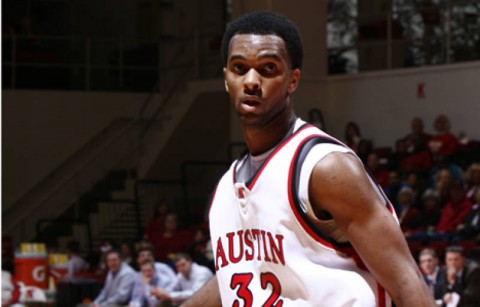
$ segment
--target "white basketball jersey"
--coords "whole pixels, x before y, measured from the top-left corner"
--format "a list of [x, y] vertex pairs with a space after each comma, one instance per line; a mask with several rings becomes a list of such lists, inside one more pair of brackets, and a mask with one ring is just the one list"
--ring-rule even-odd
[[[345, 306], [391, 306], [391, 301], [385, 291], [367, 270], [348, 242], [340, 243], [323, 233], [309, 221], [305, 214], [305, 204], [308, 200], [308, 180], [315, 164], [326, 155], [334, 151], [350, 151], [344, 145], [311, 125], [303, 125], [277, 147], [248, 183], [235, 182], [235, 162], [219, 182], [211, 204], [210, 215], [210, 228], [218, 280], [223, 306], [276, 306], [324, 306], [328, 307]], [[387, 202], [386, 207], [392, 212], [391, 207]], [[343, 237], [336, 233], [335, 238]]]

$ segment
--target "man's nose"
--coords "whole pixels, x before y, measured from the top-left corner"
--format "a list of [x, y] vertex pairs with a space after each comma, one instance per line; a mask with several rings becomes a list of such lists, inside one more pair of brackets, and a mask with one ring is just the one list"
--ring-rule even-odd
[[246, 73], [244, 81], [244, 87], [246, 91], [250, 92], [254, 92], [259, 90], [260, 88], [260, 76], [256, 70], [252, 68]]

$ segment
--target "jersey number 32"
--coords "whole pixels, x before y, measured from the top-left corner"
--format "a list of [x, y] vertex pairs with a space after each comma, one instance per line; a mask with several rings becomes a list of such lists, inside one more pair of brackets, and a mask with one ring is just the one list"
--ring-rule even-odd
[[[253, 307], [253, 295], [249, 287], [249, 286], [253, 279], [253, 273], [238, 273], [233, 275], [231, 280], [230, 287], [233, 290], [237, 289], [237, 297], [239, 298], [234, 301], [232, 307]], [[269, 272], [265, 272], [261, 273], [260, 277], [261, 289], [267, 290], [268, 285], [270, 285], [272, 291], [270, 295], [267, 299], [261, 306], [264, 307], [283, 307], [283, 301], [280, 297], [281, 293], [281, 286], [279, 281], [273, 273]], [[240, 305], [240, 299], [244, 301], [244, 305]]]

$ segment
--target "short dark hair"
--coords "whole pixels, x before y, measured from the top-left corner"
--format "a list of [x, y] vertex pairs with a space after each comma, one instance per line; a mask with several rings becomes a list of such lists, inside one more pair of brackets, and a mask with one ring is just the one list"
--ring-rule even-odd
[[175, 264], [177, 261], [183, 260], [183, 259], [188, 261], [192, 261], [192, 259], [190, 255], [186, 253], [177, 253], [175, 256], [174, 260]]
[[116, 249], [111, 249], [105, 253], [105, 259], [107, 259], [110, 254], [117, 254], [117, 255], [121, 260], [121, 254], [120, 250]]
[[447, 253], [457, 253], [461, 255], [461, 256], [465, 256], [465, 255], [463, 247], [454, 245], [447, 247], [446, 252]]
[[223, 63], [226, 66], [228, 59], [228, 52], [230, 41], [234, 35], [241, 34], [275, 35], [283, 39], [291, 63], [292, 69], [301, 68], [303, 61], [303, 47], [300, 34], [295, 24], [284, 16], [270, 11], [258, 11], [243, 15], [229, 24], [227, 26], [223, 37], [221, 53]]

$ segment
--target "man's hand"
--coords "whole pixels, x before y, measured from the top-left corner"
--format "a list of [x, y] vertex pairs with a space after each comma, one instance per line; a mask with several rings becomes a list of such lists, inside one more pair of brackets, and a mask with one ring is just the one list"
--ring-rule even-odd
[[156, 287], [151, 287], [149, 292], [157, 298], [161, 300], [171, 300], [171, 298], [170, 294], [166, 291], [162, 289], [154, 288]]

